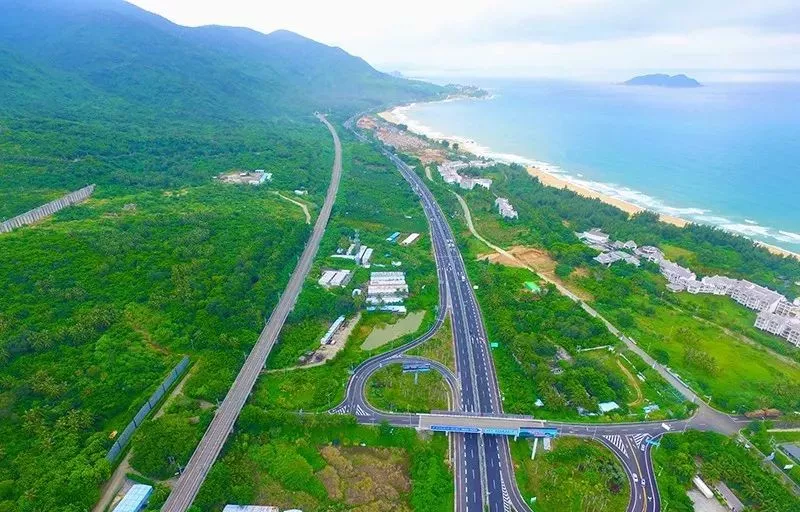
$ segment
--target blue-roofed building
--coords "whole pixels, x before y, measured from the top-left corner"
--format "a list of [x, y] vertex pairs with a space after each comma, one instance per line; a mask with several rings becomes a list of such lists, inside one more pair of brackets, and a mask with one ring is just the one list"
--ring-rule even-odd
[[120, 502], [116, 506], [113, 510], [113, 512], [139, 512], [144, 509], [153, 490], [152, 486], [141, 484], [134, 484], [128, 491]]

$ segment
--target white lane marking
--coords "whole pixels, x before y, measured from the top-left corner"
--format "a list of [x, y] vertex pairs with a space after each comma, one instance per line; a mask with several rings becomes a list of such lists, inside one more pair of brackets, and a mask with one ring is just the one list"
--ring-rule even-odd
[[604, 435], [603, 437], [609, 441], [627, 458], [629, 457], [627, 450], [620, 435]]

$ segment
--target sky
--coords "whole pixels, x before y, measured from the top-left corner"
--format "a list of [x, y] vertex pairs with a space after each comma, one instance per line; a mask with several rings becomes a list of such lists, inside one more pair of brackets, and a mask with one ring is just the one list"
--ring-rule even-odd
[[270, 0], [129, 0], [136, 5], [183, 25], [194, 26], [211, 24], [243, 26], [267, 33], [277, 29], [287, 29], [362, 57], [382, 71], [402, 71], [406, 76], [545, 77], [608, 80], [622, 80], [646, 72], [684, 72], [702, 80], [800, 80], [800, 3], [796, 0], [482, 0], [396, 0], [392, 2], [373, 0]]

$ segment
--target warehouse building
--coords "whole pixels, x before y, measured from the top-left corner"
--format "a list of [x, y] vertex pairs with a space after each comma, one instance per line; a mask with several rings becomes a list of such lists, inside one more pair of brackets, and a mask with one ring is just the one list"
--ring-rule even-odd
[[148, 485], [140, 484], [134, 484], [127, 492], [121, 501], [116, 506], [113, 510], [113, 512], [139, 512], [145, 509], [149, 498], [153, 491], [153, 487]]

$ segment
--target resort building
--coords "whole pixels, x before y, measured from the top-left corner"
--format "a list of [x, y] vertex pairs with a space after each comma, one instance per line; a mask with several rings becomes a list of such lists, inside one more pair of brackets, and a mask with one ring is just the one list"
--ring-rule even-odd
[[659, 263], [664, 260], [664, 256], [662, 252], [657, 248], [652, 246], [643, 246], [634, 250], [634, 253], [643, 258], [651, 262], [655, 263]]
[[499, 214], [504, 218], [518, 218], [518, 214], [506, 197], [504, 198], [499, 197], [495, 200], [495, 204], [498, 208]]
[[586, 243], [598, 244], [603, 245], [608, 244], [610, 237], [609, 235], [604, 233], [597, 228], [581, 233], [576, 234], [580, 239]]
[[640, 260], [636, 257], [622, 251], [612, 251], [603, 253], [592, 259], [602, 264], [609, 266], [618, 261], [624, 261], [635, 266], [640, 266]]
[[[659, 265], [660, 272], [667, 280], [667, 289], [673, 292], [685, 291], [692, 294], [727, 295], [740, 304], [759, 313], [754, 326], [759, 329], [780, 337], [792, 344], [800, 347], [800, 298], [791, 303], [786, 297], [777, 292], [745, 280], [739, 280], [717, 275], [704, 277], [699, 280], [691, 270], [666, 259], [658, 248], [650, 246], [637, 247], [633, 240], [626, 242], [616, 241], [609, 243], [610, 237], [597, 228], [586, 232], [576, 234], [587, 246], [597, 249], [601, 253], [593, 259], [601, 264], [609, 266], [618, 261], [625, 261], [639, 267], [640, 262], [636, 255]], [[636, 256], [630, 255], [625, 249], [631, 250]]]
[[766, 288], [747, 281], [741, 281], [731, 290], [730, 295], [734, 300], [748, 308], [757, 311], [762, 311], [776, 305], [782, 300], [787, 300], [782, 295]]
[[691, 281], [696, 280], [696, 275], [690, 270], [668, 260], [662, 260], [660, 263], [660, 270], [669, 283], [678, 284], [684, 283], [687, 281]]

